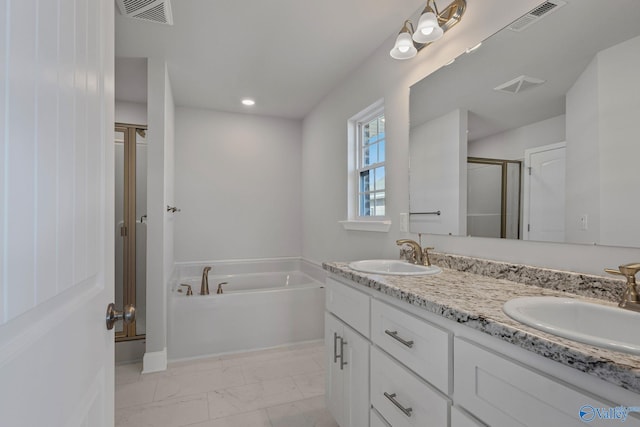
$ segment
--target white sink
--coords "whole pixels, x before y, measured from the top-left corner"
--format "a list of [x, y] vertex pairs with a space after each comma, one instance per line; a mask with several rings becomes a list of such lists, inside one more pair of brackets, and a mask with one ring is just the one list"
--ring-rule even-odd
[[524, 297], [510, 300], [504, 304], [503, 311], [513, 319], [540, 330], [551, 334], [600, 347], [637, 355], [640, 355], [640, 336], [637, 332], [640, 328], [640, 313], [635, 312], [615, 307], [605, 306], [568, 298], [548, 297]]
[[427, 266], [412, 264], [405, 261], [397, 260], [362, 260], [349, 263], [349, 268], [357, 271], [374, 274], [395, 275], [407, 276], [418, 275], [431, 275], [441, 273], [441, 268], [434, 266]]

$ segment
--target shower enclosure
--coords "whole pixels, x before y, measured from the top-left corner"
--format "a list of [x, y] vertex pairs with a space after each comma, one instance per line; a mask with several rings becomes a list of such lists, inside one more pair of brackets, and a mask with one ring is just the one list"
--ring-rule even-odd
[[471, 236], [517, 239], [521, 238], [521, 161], [487, 158], [469, 157], [467, 161], [467, 234]]
[[146, 293], [146, 249], [147, 155], [146, 126], [117, 123], [115, 127], [115, 249], [115, 305], [121, 308], [129, 304], [136, 306], [136, 320], [128, 325], [121, 321], [116, 324], [116, 341], [144, 339], [145, 335]]

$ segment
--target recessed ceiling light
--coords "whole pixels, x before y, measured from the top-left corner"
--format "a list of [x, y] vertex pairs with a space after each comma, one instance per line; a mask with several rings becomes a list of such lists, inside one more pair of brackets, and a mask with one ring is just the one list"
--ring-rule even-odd
[[246, 106], [251, 106], [255, 105], [255, 100], [248, 98], [242, 99], [242, 104]]

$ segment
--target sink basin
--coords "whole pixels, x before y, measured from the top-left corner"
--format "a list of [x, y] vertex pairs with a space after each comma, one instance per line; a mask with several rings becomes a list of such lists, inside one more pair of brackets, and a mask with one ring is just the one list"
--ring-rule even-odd
[[434, 266], [426, 266], [413, 264], [399, 260], [362, 260], [349, 263], [349, 268], [357, 271], [374, 274], [395, 275], [405, 276], [422, 275], [431, 275], [441, 273], [441, 268]]
[[504, 304], [503, 311], [510, 317], [520, 322], [545, 332], [584, 343], [600, 347], [632, 354], [640, 355], [640, 336], [636, 333], [640, 328], [640, 314], [620, 308], [600, 305], [569, 298], [547, 297], [524, 297], [510, 300]]

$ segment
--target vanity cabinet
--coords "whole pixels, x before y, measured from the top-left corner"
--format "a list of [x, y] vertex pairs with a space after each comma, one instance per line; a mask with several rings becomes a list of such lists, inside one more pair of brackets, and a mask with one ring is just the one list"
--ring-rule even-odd
[[[491, 351], [478, 344], [456, 337], [454, 347], [455, 358], [454, 367], [455, 377], [456, 403], [490, 426], [539, 426], [543, 425], [582, 426], [587, 422], [593, 425], [609, 424], [617, 420], [601, 420], [596, 417], [592, 419], [588, 413], [584, 421], [580, 419], [579, 410], [586, 405], [591, 408], [611, 408], [618, 405], [597, 395], [601, 390], [584, 391], [558, 380], [509, 358]], [[639, 426], [640, 421], [630, 417], [625, 420], [625, 425]]]
[[[325, 398], [328, 409], [338, 424], [342, 427], [356, 427], [369, 426], [370, 403], [369, 398], [369, 359], [370, 341], [360, 333], [369, 329], [369, 296], [332, 280], [328, 278], [327, 282], [325, 324]], [[360, 332], [342, 320], [348, 319], [360, 328]]]
[[[341, 427], [384, 427], [425, 426], [448, 427], [583, 426], [587, 420], [590, 425], [611, 425], [622, 420], [580, 418], [580, 410], [623, 407], [638, 407], [640, 395], [525, 350], [476, 330], [345, 279], [335, 280], [328, 277], [325, 320], [326, 366], [326, 398], [328, 408]], [[631, 413], [623, 425], [640, 427], [640, 413]]]

